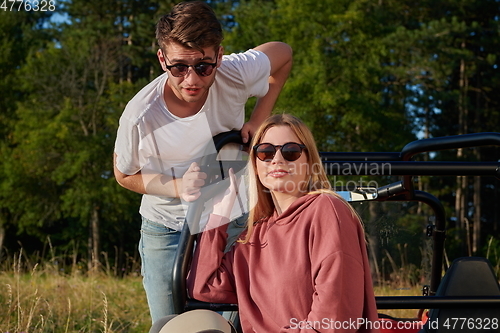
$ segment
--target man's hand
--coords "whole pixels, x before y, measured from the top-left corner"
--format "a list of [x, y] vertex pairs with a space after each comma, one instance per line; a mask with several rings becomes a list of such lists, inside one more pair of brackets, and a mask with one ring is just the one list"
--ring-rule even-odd
[[205, 184], [205, 180], [207, 177], [207, 173], [201, 172], [200, 168], [196, 162], [193, 162], [189, 168], [183, 176], [182, 181], [182, 191], [180, 197], [184, 200], [188, 202], [193, 201], [199, 198], [201, 194], [200, 189]]
[[260, 124], [254, 124], [253, 122], [249, 121], [244, 124], [241, 130], [241, 135], [243, 143], [248, 143], [258, 128]]

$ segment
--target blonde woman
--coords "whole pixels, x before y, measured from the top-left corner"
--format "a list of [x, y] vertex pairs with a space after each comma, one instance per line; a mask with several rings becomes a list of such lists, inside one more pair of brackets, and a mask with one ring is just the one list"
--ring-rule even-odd
[[363, 229], [360, 220], [350, 205], [332, 191], [323, 168], [312, 133], [302, 121], [291, 115], [282, 114], [269, 117], [261, 126], [254, 136], [250, 153], [249, 178], [250, 212], [247, 228], [238, 241], [228, 253], [224, 253], [226, 239], [227, 209], [235, 201], [236, 178], [231, 173], [231, 187], [220, 204], [216, 204], [209, 223], [222, 226], [202, 233], [194, 256], [188, 283], [190, 296], [202, 301], [238, 304], [243, 331], [264, 333], [279, 332], [374, 332], [372, 323], [377, 320], [377, 311], [373, 291]]

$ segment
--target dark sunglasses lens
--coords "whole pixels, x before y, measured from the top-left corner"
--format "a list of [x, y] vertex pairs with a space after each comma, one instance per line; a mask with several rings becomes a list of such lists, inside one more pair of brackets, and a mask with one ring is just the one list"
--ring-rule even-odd
[[298, 144], [294, 143], [287, 143], [289, 144], [285, 144], [282, 148], [281, 151], [283, 158], [289, 161], [294, 161], [300, 158], [302, 151], [301, 147]]
[[201, 76], [207, 76], [211, 75], [214, 66], [212, 64], [204, 63], [200, 63], [194, 66], [194, 67], [197, 74]]
[[179, 64], [172, 67], [171, 67], [170, 71], [173, 76], [176, 77], [181, 77], [186, 75], [189, 67], [188, 66]]
[[275, 155], [276, 151], [274, 146], [269, 144], [262, 144], [257, 147], [256, 152], [256, 156], [262, 161], [269, 161], [273, 159]]

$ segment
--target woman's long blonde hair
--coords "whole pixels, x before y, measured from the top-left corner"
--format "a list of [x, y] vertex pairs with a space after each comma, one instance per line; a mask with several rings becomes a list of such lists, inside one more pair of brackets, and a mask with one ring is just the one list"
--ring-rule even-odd
[[249, 169], [249, 203], [251, 207], [247, 224], [247, 234], [242, 243], [247, 243], [250, 238], [253, 231], [254, 224], [260, 220], [269, 217], [274, 213], [275, 207], [270, 191], [262, 185], [257, 175], [256, 160], [256, 156], [252, 146], [260, 143], [268, 129], [278, 126], [285, 126], [289, 127], [306, 147], [303, 153], [307, 154], [308, 171], [309, 175], [308, 181], [301, 190], [305, 193], [329, 193], [340, 198], [338, 194], [333, 191], [325, 171], [313, 136], [309, 128], [298, 118], [289, 114], [277, 114], [271, 116], [265, 120], [254, 135], [251, 144], [249, 158], [250, 158]]

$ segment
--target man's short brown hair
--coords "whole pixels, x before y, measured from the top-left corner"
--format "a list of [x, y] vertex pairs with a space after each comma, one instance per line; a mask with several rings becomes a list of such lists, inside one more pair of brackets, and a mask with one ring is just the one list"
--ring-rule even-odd
[[170, 13], [160, 18], [156, 27], [156, 36], [159, 46], [163, 51], [168, 43], [177, 43], [185, 47], [197, 50], [204, 54], [203, 48], [213, 46], [214, 48], [220, 46], [223, 39], [222, 27], [213, 10], [209, 5], [201, 1], [186, 1], [180, 3], [173, 7]]

